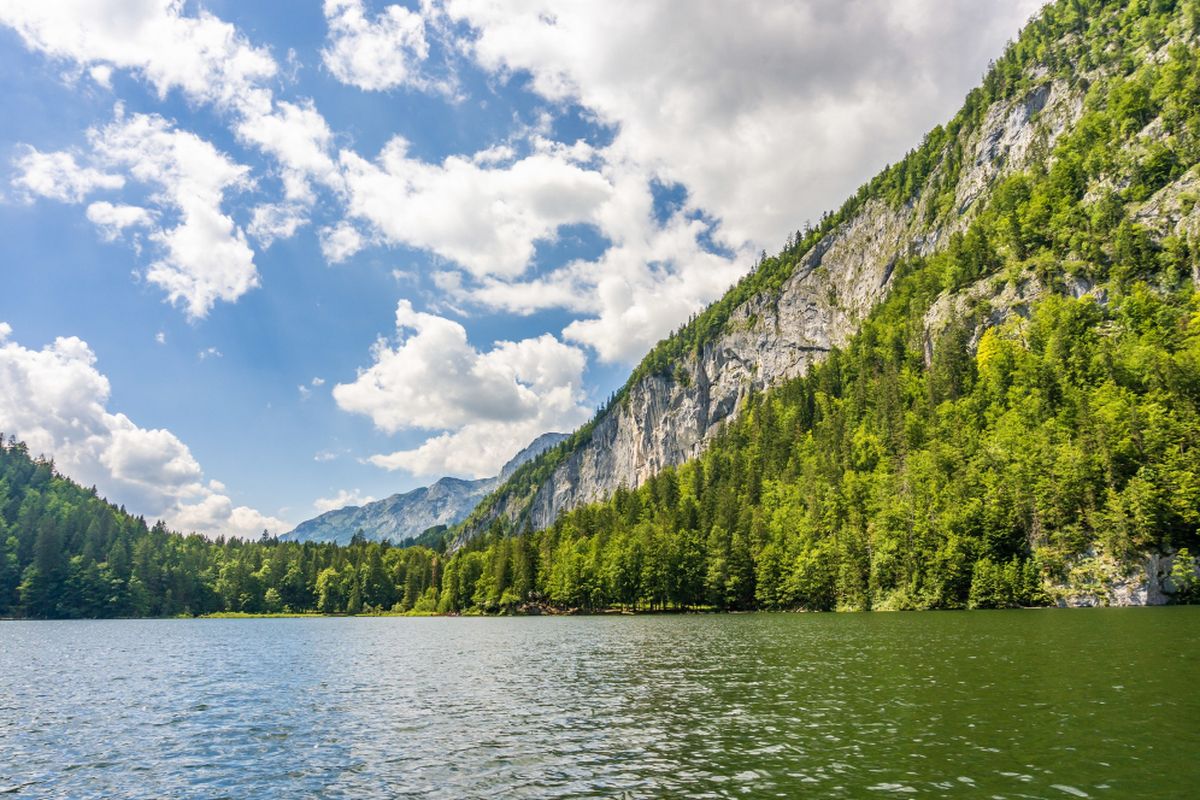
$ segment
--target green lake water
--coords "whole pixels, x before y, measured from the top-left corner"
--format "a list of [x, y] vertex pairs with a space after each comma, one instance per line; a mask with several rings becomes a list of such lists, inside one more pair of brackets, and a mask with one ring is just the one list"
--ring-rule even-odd
[[0, 789], [18, 797], [122, 798], [649, 797], [1195, 797], [1200, 796], [1200, 607], [882, 614], [809, 614], [540, 618], [407, 618], [0, 622]]

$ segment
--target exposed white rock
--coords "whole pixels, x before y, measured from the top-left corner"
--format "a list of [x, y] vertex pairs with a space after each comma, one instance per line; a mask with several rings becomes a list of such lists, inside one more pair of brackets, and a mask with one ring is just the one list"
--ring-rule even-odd
[[1070, 569], [1065, 583], [1045, 587], [1059, 607], [1138, 606], [1167, 604], [1170, 598], [1164, 587], [1173, 565], [1173, 556], [1147, 553], [1132, 570], [1123, 566], [1109, 556], [1089, 551]]
[[[538, 528], [549, 526], [560, 512], [607, 497], [620, 486], [636, 487], [665, 466], [679, 464], [698, 455], [726, 421], [736, 414], [748, 394], [804, 373], [834, 346], [844, 345], [873, 307], [888, 293], [896, 261], [909, 254], [928, 254], [953, 231], [964, 229], [976, 211], [975, 202], [997, 179], [1023, 169], [1044, 156], [1056, 138], [1082, 114], [1082, 95], [1060, 82], [1047, 82], [1014, 100], [994, 104], [975, 134], [961, 142], [962, 152], [973, 155], [961, 170], [955, 192], [956, 211], [940, 218], [930, 213], [944, 165], [936, 167], [918, 198], [896, 209], [879, 199], [867, 202], [853, 218], [836, 228], [807, 253], [777, 297], [760, 293], [733, 311], [722, 335], [680, 365], [680, 378], [652, 375], [631, 386], [626, 398], [597, 419], [591, 440], [571, 454], [530, 496], [506, 496], [478, 518], [483, 525], [500, 514]], [[464, 538], [472, 536], [477, 528], [464, 531]]]

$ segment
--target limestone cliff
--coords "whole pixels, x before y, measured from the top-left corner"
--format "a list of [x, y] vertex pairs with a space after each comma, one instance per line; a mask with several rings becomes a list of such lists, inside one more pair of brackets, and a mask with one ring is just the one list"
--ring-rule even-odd
[[[909, 254], [930, 254], [953, 232], [965, 230], [989, 188], [1003, 176], [1030, 167], [1082, 113], [1082, 92], [1060, 81], [1042, 78], [1030, 91], [988, 107], [979, 125], [964, 129], [941, 149], [941, 161], [928, 173], [921, 190], [906, 202], [895, 204], [879, 198], [867, 200], [850, 216], [812, 244], [778, 291], [762, 290], [733, 309], [717, 337], [683, 359], [671, 374], [651, 373], [630, 381], [618, 402], [597, 417], [589, 433], [568, 452], [557, 454], [553, 468], [530, 486], [506, 484], [482, 503], [459, 534], [464, 542], [499, 517], [537, 529], [549, 525], [560, 512], [606, 497], [620, 486], [634, 487], [665, 466], [678, 464], [698, 455], [723, 423], [737, 413], [747, 395], [799, 374], [852, 336], [867, 313], [888, 293], [896, 263]], [[951, 184], [953, 203], [947, 204], [947, 184]]]

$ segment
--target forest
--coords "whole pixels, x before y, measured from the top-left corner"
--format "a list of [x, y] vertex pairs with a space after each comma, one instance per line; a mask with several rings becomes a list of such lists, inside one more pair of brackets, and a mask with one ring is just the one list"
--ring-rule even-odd
[[0, 446], [0, 616], [48, 618], [147, 617], [211, 614], [221, 612], [266, 613], [293, 612], [350, 613], [435, 609], [440, 567], [439, 554], [423, 547], [402, 548], [357, 538], [349, 545], [284, 542], [265, 535], [256, 541], [173, 534], [161, 522], [152, 526], [99, 498], [94, 488], [86, 489], [58, 474], [50, 460], [31, 457], [25, 445], [11, 438]]
[[[1136, 214], [1146, 201], [1193, 176], [1200, 157], [1200, 14], [1195, 3], [1059, 0], [1011, 46], [950, 126], [933, 131], [923, 146], [866, 186], [842, 212], [797, 235], [719, 302], [653, 351], [638, 369], [671, 375], [680, 353], [703, 345], [747, 292], [771, 291], [814, 240], [869, 196], [910, 203], [915, 187], [935, 178], [951, 189], [963, 138], [992, 99], [1030, 89], [1034, 65], [1047, 65], [1039, 80], [1071, 75], [1086, 89], [1083, 116], [1032, 171], [1009, 176], [989, 190], [971, 224], [930, 257], [910, 256], [895, 267], [892, 290], [848, 344], [798, 378], [752, 397], [701, 457], [599, 503], [571, 511], [540, 532], [501, 520], [461, 549], [445, 551], [454, 531], [405, 548], [356, 538], [349, 546], [180, 535], [124, 512], [65, 477], [15, 439], [0, 444], [0, 617], [188, 616], [215, 612], [484, 613], [561, 610], [984, 608], [1052, 604], [1059, 586], [1098, 587], [1110, 576], [1103, 564], [1132, 571], [1149, 552], [1177, 555], [1168, 589], [1179, 603], [1197, 598], [1192, 555], [1200, 545], [1200, 252], [1187, 237], [1155, 230]], [[510, 491], [526, 490], [573, 446], [571, 440], [519, 471]], [[1200, 194], [1167, 190], [1182, 217], [1192, 213]], [[941, 317], [935, 312], [956, 298], [962, 307]]]
[[[780, 285], [813, 241], [872, 197], [902, 204], [925, 179], [942, 181], [952, 201], [964, 131], [977, 124], [988, 101], [1028, 89], [1034, 63], [1086, 87], [1083, 116], [1032, 171], [1010, 176], [988, 191], [985, 208], [937, 254], [897, 265], [894, 288], [848, 345], [801, 377], [758, 396], [698, 459], [594, 505], [562, 515], [549, 530], [513, 532], [503, 521], [447, 563], [439, 605], [443, 611], [514, 609], [529, 597], [562, 608], [939, 608], [1032, 605], [1056, 602], [1054, 586], [1100, 587], [1113, 570], [1133, 570], [1147, 553], [1177, 553], [1176, 599], [1190, 596], [1200, 513], [1200, 309], [1198, 253], [1186, 237], [1155, 232], [1134, 216], [1141, 204], [1191, 171], [1200, 159], [1200, 63], [1194, 43], [1200, 24], [1195, 5], [1164, 3], [1058, 2], [1026, 30], [947, 128], [938, 128], [905, 161], [883, 173], [817, 229], [800, 233], [724, 298], [656, 348], [638, 369], [671, 376], [681, 353], [704, 346], [743, 295]], [[946, 297], [969, 298], [968, 309], [931, 331], [931, 308]], [[1180, 216], [1191, 213], [1198, 196], [1185, 190], [1176, 195]], [[1029, 299], [1008, 310], [990, 305], [1006, 293]], [[527, 467], [535, 477], [549, 468], [537, 461]], [[935, 155], [949, 166], [935, 172]]]

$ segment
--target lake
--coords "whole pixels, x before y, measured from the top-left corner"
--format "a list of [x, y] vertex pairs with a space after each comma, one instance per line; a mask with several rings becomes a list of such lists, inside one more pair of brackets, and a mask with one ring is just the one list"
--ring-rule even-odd
[[977, 612], [521, 618], [347, 618], [30, 622], [0, 622], [0, 789], [19, 797], [128, 798], [641, 797], [881, 797], [912, 794], [934, 797], [1194, 797], [1200, 784], [1200, 607]]

